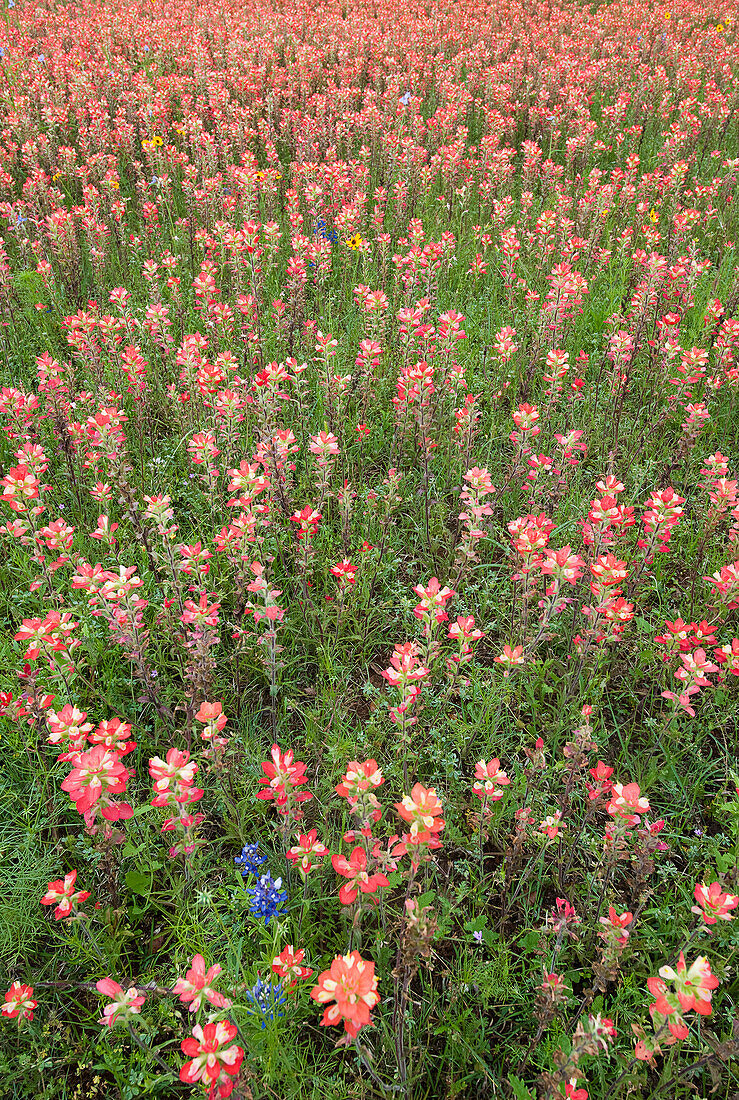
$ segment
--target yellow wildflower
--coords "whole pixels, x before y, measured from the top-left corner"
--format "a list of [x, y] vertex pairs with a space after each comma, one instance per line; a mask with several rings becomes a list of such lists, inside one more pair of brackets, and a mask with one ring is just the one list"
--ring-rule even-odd
[[649, 217], [650, 221], [654, 224], [658, 223], [659, 217], [655, 209], [654, 208], [650, 210]]
[[363, 241], [359, 233], [356, 233], [346, 240], [345, 243], [350, 249], [355, 250], [361, 249]]
[[151, 144], [156, 147], [160, 147], [164, 144], [162, 136], [156, 135], [152, 139]]
[[61, 177], [61, 173], [57, 171], [53, 175], [51, 180], [56, 181]]

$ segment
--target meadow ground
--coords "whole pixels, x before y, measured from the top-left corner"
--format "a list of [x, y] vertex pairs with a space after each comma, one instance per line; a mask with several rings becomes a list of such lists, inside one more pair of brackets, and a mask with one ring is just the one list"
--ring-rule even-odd
[[739, 271], [737, 246], [739, 7], [675, 4], [292, 0], [107, 0], [61, 4], [5, 0], [0, 15], [0, 605], [0, 1001], [0, 1097], [66, 1099], [198, 1096], [250, 1100], [735, 1098], [739, 1093], [737, 982], [739, 859]]

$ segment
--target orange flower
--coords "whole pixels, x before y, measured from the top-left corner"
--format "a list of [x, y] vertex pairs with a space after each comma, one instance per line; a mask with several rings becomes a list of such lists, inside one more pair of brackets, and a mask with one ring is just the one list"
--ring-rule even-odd
[[379, 1001], [374, 962], [364, 961], [356, 950], [348, 955], [335, 957], [329, 970], [320, 974], [317, 985], [311, 990], [311, 997], [320, 1004], [328, 1004], [320, 1022], [322, 1026], [338, 1025], [343, 1021], [347, 1032], [353, 1039], [362, 1027], [371, 1022], [370, 1011]]
[[425, 789], [420, 783], [416, 783], [412, 789], [411, 795], [404, 795], [402, 802], [395, 804], [395, 808], [402, 819], [410, 823], [410, 835], [415, 837], [422, 833], [436, 834], [444, 828], [445, 822], [440, 816], [443, 811], [442, 805], [434, 788]]

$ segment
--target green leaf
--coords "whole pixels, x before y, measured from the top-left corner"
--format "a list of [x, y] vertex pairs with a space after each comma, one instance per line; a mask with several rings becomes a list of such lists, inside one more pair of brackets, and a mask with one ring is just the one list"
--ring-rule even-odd
[[540, 941], [540, 933], [531, 931], [523, 938], [521, 942], [522, 947], [527, 951], [534, 951], [538, 949]]
[[512, 1089], [515, 1100], [535, 1100], [535, 1095], [525, 1084], [522, 1080], [513, 1074], [508, 1074], [508, 1082]]
[[133, 816], [136, 817], [142, 816], [143, 814], [152, 812], [152, 811], [157, 808], [150, 805], [152, 804], [146, 803], [135, 808], [134, 811]]
[[125, 880], [127, 888], [133, 893], [147, 897], [151, 891], [152, 881], [152, 876], [143, 874], [136, 870], [132, 870], [126, 873]]

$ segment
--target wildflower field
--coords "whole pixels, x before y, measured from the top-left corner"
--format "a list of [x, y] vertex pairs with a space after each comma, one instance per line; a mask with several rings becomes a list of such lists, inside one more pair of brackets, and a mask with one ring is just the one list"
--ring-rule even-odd
[[4, 0], [0, 14], [0, 486], [0, 1095], [3, 1099], [518, 1100], [739, 1097], [739, 301], [739, 5], [438, 0], [41, 0]]

